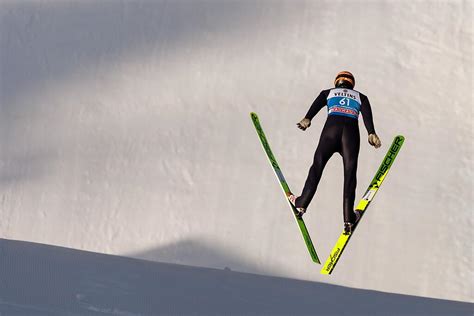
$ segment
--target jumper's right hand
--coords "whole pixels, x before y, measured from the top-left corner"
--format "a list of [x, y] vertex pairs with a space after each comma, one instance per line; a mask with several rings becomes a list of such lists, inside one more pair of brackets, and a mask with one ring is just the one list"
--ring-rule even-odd
[[311, 120], [307, 118], [303, 118], [298, 124], [297, 122], [297, 127], [304, 131], [305, 130], [309, 127], [311, 126]]

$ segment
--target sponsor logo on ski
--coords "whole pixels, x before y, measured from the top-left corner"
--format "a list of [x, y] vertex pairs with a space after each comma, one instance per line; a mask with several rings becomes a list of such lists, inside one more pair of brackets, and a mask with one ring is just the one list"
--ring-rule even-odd
[[330, 255], [330, 261], [327, 265], [326, 270], [328, 272], [330, 272], [337, 261], [337, 259], [341, 251], [341, 248], [337, 248], [333, 255]]
[[260, 138], [264, 148], [267, 153], [269, 159], [274, 169], [279, 169], [278, 163], [276, 162], [274, 157], [264, 133], [259, 124], [259, 129], [258, 127], [257, 132]]
[[396, 156], [400, 148], [402, 141], [403, 143], [403, 138], [400, 137], [396, 137], [396, 138], [382, 163], [382, 165], [379, 169], [371, 185], [374, 188], [379, 188], [379, 186], [386, 172], [387, 172]]

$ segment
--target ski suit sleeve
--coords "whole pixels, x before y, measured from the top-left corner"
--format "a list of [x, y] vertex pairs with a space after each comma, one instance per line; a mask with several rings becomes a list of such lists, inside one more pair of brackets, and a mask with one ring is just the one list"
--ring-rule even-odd
[[315, 99], [310, 108], [305, 116], [306, 119], [312, 120], [317, 113], [327, 104], [327, 98], [329, 91], [330, 90], [323, 90], [316, 99]]
[[361, 111], [363, 118], [364, 124], [366, 128], [369, 135], [375, 133], [375, 130], [373, 120], [372, 112], [369, 100], [365, 95], [361, 94]]

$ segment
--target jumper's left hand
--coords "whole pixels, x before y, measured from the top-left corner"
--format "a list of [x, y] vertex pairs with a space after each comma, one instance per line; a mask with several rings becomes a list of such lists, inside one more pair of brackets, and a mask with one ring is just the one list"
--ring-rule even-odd
[[298, 124], [297, 122], [297, 127], [302, 130], [304, 131], [311, 126], [311, 120], [307, 118], [303, 118]]
[[368, 136], [368, 140], [369, 144], [375, 147], [375, 148], [379, 148], [381, 146], [381, 142], [378, 136], [374, 133]]

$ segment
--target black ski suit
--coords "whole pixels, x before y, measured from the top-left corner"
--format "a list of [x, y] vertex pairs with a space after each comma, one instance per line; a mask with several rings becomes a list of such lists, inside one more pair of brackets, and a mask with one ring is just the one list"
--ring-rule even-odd
[[[309, 171], [301, 196], [296, 199], [296, 207], [300, 207], [307, 208], [311, 201], [317, 189], [324, 167], [332, 155], [337, 152], [343, 157], [344, 173], [343, 213], [345, 222], [354, 222], [355, 216], [353, 211], [356, 187], [357, 182], [356, 178], [360, 140], [358, 121], [358, 109], [362, 114], [365, 126], [369, 134], [375, 133], [371, 108], [368, 98], [363, 94], [351, 89], [328, 89], [322, 91], [312, 104], [305, 117], [311, 120], [324, 106], [328, 105], [328, 116], [320, 137], [319, 143], [315, 153], [313, 163]], [[354, 109], [348, 107], [337, 105], [344, 103], [342, 96], [351, 96], [356, 95], [358, 101]], [[335, 101], [328, 102], [331, 94]], [[340, 92], [338, 97], [334, 96], [336, 90]], [[333, 104], [338, 101], [335, 106]], [[357, 104], [360, 104], [359, 109]]]

